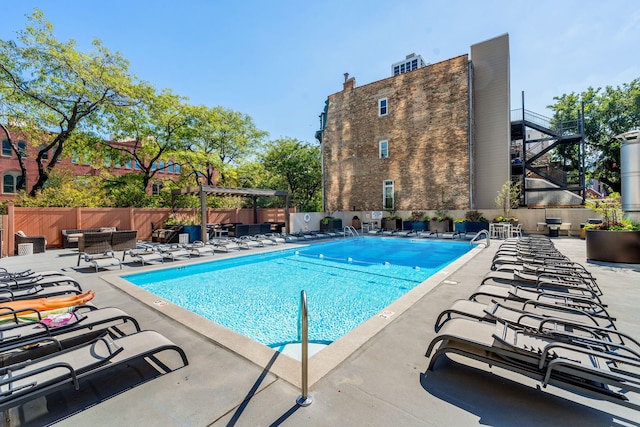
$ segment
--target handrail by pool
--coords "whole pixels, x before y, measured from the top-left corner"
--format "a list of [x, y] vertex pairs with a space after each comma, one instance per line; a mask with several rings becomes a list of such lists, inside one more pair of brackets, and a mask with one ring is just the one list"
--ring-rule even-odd
[[347, 226], [344, 227], [343, 232], [344, 236], [346, 237], [348, 233], [354, 237], [359, 237], [359, 234], [357, 230], [352, 226], [347, 225]]
[[301, 290], [301, 297], [300, 308], [301, 350], [302, 380], [301, 382], [302, 394], [297, 399], [297, 405], [304, 407], [309, 406], [313, 401], [312, 396], [308, 395], [308, 310], [305, 290]]
[[480, 243], [479, 238], [484, 234], [486, 238], [485, 247], [489, 247], [490, 245], [490, 235], [488, 231], [483, 229], [484, 230], [481, 230], [472, 238], [470, 242], [470, 246], [471, 246], [475, 243]]

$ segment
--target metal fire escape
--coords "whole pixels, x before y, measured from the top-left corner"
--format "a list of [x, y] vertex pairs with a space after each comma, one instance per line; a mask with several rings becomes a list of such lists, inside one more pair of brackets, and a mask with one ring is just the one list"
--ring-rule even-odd
[[[527, 194], [531, 192], [552, 191], [569, 191], [581, 197], [583, 204], [585, 199], [585, 157], [584, 134], [584, 115], [581, 111], [576, 120], [561, 123], [523, 108], [511, 111], [511, 172], [512, 180], [521, 182], [521, 205], [526, 206], [528, 202]], [[527, 178], [538, 178], [548, 182], [549, 186], [530, 188], [527, 184]]]

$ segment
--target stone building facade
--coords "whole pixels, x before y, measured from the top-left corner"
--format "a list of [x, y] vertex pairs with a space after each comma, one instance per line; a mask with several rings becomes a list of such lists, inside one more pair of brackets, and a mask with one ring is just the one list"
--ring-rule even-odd
[[323, 120], [324, 127], [322, 132], [324, 195], [325, 211], [370, 211], [433, 210], [445, 207], [452, 209], [468, 209], [470, 202], [470, 64], [467, 54], [356, 88], [355, 79], [346, 77], [342, 91], [329, 96]]

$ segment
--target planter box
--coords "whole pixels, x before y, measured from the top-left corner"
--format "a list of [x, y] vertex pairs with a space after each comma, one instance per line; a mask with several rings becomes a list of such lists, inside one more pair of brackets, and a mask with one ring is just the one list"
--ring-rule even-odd
[[466, 233], [467, 231], [467, 222], [454, 222], [454, 231], [458, 233]]
[[404, 221], [403, 224], [403, 230], [412, 231], [423, 231], [427, 229], [427, 224], [423, 221]]
[[439, 233], [450, 232], [452, 229], [451, 225], [452, 221], [450, 220], [441, 221], [437, 221], [431, 220], [429, 223], [429, 230], [439, 232]]
[[586, 230], [586, 241], [587, 259], [592, 260], [617, 263], [623, 263], [640, 264], [640, 231], [624, 231], [602, 230]]
[[386, 230], [402, 230], [402, 219], [389, 219], [383, 218], [382, 221], [382, 228]]
[[199, 225], [184, 225], [183, 228], [182, 233], [185, 233], [189, 235], [189, 242], [200, 241], [202, 240], [201, 233], [201, 226]]
[[338, 218], [329, 220], [328, 221], [326, 225], [321, 219], [320, 224], [320, 231], [342, 230], [342, 219]]
[[469, 233], [476, 233], [482, 230], [489, 230], [489, 223], [487, 222], [483, 222], [480, 221], [476, 222], [466, 222], [466, 231]]

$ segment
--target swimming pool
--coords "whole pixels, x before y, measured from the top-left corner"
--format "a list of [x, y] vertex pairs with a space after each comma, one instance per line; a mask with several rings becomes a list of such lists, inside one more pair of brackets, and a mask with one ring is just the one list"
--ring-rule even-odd
[[149, 272], [120, 276], [128, 281], [162, 298], [270, 347], [279, 348], [285, 343], [298, 341], [299, 294], [303, 288], [307, 293], [309, 309], [309, 337], [311, 341], [326, 343], [334, 341], [376, 314], [429, 277], [470, 250], [469, 242], [439, 241], [368, 237], [335, 241], [303, 247]]

